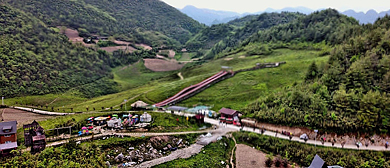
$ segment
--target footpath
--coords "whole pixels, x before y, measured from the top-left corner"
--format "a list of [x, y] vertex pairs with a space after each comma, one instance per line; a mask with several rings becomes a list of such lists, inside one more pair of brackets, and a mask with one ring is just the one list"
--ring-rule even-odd
[[13, 107], [14, 108], [20, 110], [26, 111], [39, 114], [46, 115], [60, 116], [69, 115], [76, 114], [74, 113], [65, 113], [51, 112], [40, 110], [31, 108], [19, 107], [15, 107], [17, 106]]

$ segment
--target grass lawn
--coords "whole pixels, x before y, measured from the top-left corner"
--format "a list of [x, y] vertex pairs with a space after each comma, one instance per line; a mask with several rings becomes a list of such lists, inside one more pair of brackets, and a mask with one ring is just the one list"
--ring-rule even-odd
[[140, 61], [136, 63], [135, 64], [121, 67], [118, 67], [113, 70], [114, 77], [114, 81], [118, 83], [121, 87], [122, 92], [123, 91], [127, 90], [144, 85], [150, 82], [151, 81], [165, 77], [167, 78], [165, 79], [174, 78], [172, 79], [178, 78], [175, 74], [177, 73], [173, 72], [154, 72], [150, 70], [145, 67], [142, 61]]
[[126, 99], [128, 100], [127, 107], [132, 103], [140, 99], [150, 104], [156, 103], [162, 101], [178, 92], [184, 88], [197, 83], [213, 75], [221, 70], [221, 66], [229, 66], [236, 70], [254, 67], [257, 63], [286, 61], [288, 63], [276, 68], [264, 69], [239, 73], [233, 77], [214, 85], [193, 97], [182, 102], [177, 105], [190, 107], [195, 104], [199, 104], [214, 105], [213, 110], [218, 110], [222, 107], [232, 108], [238, 110], [242, 110], [246, 105], [271, 92], [277, 91], [281, 88], [290, 86], [295, 82], [302, 82], [309, 66], [315, 60], [318, 65], [328, 60], [329, 56], [319, 57], [319, 51], [304, 50], [277, 49], [271, 55], [263, 56], [264, 55], [245, 57], [245, 53], [239, 53], [205, 63], [201, 65], [189, 66], [180, 70], [185, 79], [181, 81], [176, 72], [152, 72], [146, 69], [141, 62], [135, 64], [127, 67], [121, 67], [114, 69], [114, 80], [119, 83], [124, 91], [117, 93], [98, 97], [90, 99], [81, 98], [69, 93], [58, 95], [52, 94], [40, 96], [28, 96], [20, 98], [5, 99], [5, 103], [14, 106], [15, 102], [42, 105], [49, 104], [49, 110], [52, 106], [61, 111], [72, 108], [76, 111], [87, 111], [86, 108], [90, 111], [94, 108], [100, 111], [102, 107], [107, 108], [119, 109], [119, 105]]
[[327, 61], [329, 57], [319, 57], [317, 51], [280, 49], [274, 51], [274, 53], [268, 56], [260, 56], [242, 57], [241, 53], [236, 54], [226, 58], [216, 60], [198, 67], [192, 68], [182, 71], [185, 80], [172, 82], [159, 87], [160, 89], [146, 94], [147, 97], [155, 101], [161, 101], [168, 97], [173, 95], [182, 89], [192, 84], [195, 84], [220, 71], [220, 66], [229, 66], [236, 70], [253, 67], [257, 63], [286, 61], [288, 63], [277, 68], [263, 69], [252, 71], [244, 72], [237, 74], [233, 77], [214, 85], [193, 97], [178, 104], [178, 105], [190, 107], [195, 104], [201, 104], [214, 105], [214, 110], [218, 110], [223, 107], [231, 108], [239, 110], [243, 109], [246, 105], [254, 101], [260, 97], [270, 92], [274, 92], [283, 87], [289, 86], [296, 82], [302, 82], [309, 66], [314, 60], [318, 63]]

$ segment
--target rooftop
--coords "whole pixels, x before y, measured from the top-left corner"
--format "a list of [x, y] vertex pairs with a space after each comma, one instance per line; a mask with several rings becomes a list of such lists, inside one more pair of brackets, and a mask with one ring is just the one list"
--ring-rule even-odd
[[[0, 135], [13, 134], [15, 134], [17, 131], [17, 121], [10, 121], [8, 122], [0, 122]], [[6, 130], [10, 130], [9, 132], [5, 132]]]
[[221, 113], [227, 115], [232, 115], [236, 113], [238, 113], [238, 111], [236, 110], [234, 110], [226, 108], [222, 108], [222, 109], [218, 111]]

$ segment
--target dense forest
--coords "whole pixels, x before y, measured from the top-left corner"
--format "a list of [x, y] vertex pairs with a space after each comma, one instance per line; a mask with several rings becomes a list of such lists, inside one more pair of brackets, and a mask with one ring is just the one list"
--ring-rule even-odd
[[204, 26], [172, 7], [158, 0], [135, 0], [131, 1], [125, 0], [76, 0], [72, 1], [54, 0], [5, 0], [11, 5], [24, 11], [30, 12], [39, 19], [43, 21], [50, 26], [65, 26], [77, 29], [82, 30], [82, 35], [87, 36], [90, 34], [97, 34], [105, 36], [114, 36], [123, 40], [132, 41], [140, 43], [146, 43], [155, 46], [162, 46], [160, 45], [173, 46], [183, 44], [190, 39], [191, 36], [199, 32]]
[[71, 44], [66, 36], [60, 35], [48, 27], [35, 17], [7, 6], [0, 5], [0, 14], [0, 73], [0, 94], [7, 97], [27, 95], [39, 95], [51, 93], [58, 93], [66, 91], [77, 86], [81, 88], [76, 90], [83, 96], [88, 97], [92, 97], [117, 92], [116, 85], [111, 79], [110, 69], [113, 67], [138, 61], [141, 58], [155, 55], [154, 51], [138, 51], [133, 53], [115, 52], [111, 54], [101, 50], [97, 51], [90, 49], [78, 44], [77, 45]]
[[[259, 120], [280, 124], [305, 126], [344, 133], [357, 131], [373, 133], [387, 133], [390, 128], [390, 29], [390, 16], [385, 16], [374, 23], [357, 27], [353, 25], [354, 33], [351, 33], [352, 38], [346, 38], [344, 42], [333, 49], [329, 61], [325, 64], [318, 65], [313, 62], [309, 68], [304, 83], [299, 84], [286, 88], [279, 92], [271, 94], [248, 106], [244, 112], [248, 115], [252, 115]], [[331, 43], [338, 43], [341, 35], [336, 35], [351, 29], [347, 27], [343, 30], [338, 29], [332, 34], [324, 36], [320, 39], [325, 40]], [[330, 9], [324, 12], [332, 12]]]
[[360, 26], [358, 21], [351, 17], [346, 16], [333, 9], [326, 9], [328, 10], [317, 11], [309, 15], [299, 18], [288, 24], [279, 25], [263, 31], [260, 31], [244, 41], [242, 45], [246, 45], [252, 42], [276, 42], [280, 41], [285, 42], [309, 42], [318, 43], [324, 41], [328, 44], [332, 45], [341, 43], [345, 40], [359, 33], [358, 29]]
[[208, 49], [212, 48], [215, 44], [225, 38], [225, 37], [233, 35], [234, 27], [229, 25], [230, 24], [220, 24], [216, 25], [213, 25], [204, 29], [186, 43], [186, 49], [190, 50], [191, 51], [196, 51], [200, 49]]
[[[283, 22], [284, 18], [280, 17], [285, 13], [281, 14], [272, 13], [274, 14], [251, 15], [246, 16], [241, 18], [238, 18], [229, 22], [225, 24], [216, 24], [205, 28], [192, 38], [186, 43], [186, 48], [192, 51], [196, 51], [200, 49], [210, 49], [216, 44], [222, 40], [227, 40], [227, 37], [233, 37], [233, 35], [235, 39], [241, 40], [247, 38], [254, 33], [263, 28], [266, 28], [261, 24], [268, 24], [272, 21], [271, 25], [276, 25], [278, 21]], [[272, 19], [270, 16], [272, 15]]]
[[216, 44], [205, 57], [205, 59], [212, 59], [218, 54], [222, 52], [231, 50], [237, 46], [242, 42], [258, 32], [264, 30], [268, 29], [274, 26], [285, 24], [297, 19], [303, 16], [303, 14], [287, 12], [283, 12], [281, 13], [264, 13], [260, 15], [248, 22], [244, 21], [249, 18], [242, 18], [244, 22], [238, 21], [240, 20], [235, 20], [229, 23], [233, 25], [237, 23], [247, 23], [244, 27], [238, 29], [231, 35], [226, 37], [222, 40], [217, 43]]

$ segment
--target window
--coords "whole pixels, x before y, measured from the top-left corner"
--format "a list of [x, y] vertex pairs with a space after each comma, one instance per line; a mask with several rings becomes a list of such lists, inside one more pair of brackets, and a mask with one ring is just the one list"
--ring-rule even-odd
[[6, 141], [5, 144], [12, 143], [12, 141]]
[[7, 134], [9, 135], [5, 135], [4, 137], [11, 137], [11, 134]]
[[2, 130], [6, 133], [7, 133], [11, 131], [10, 129], [6, 129], [8, 130]]

